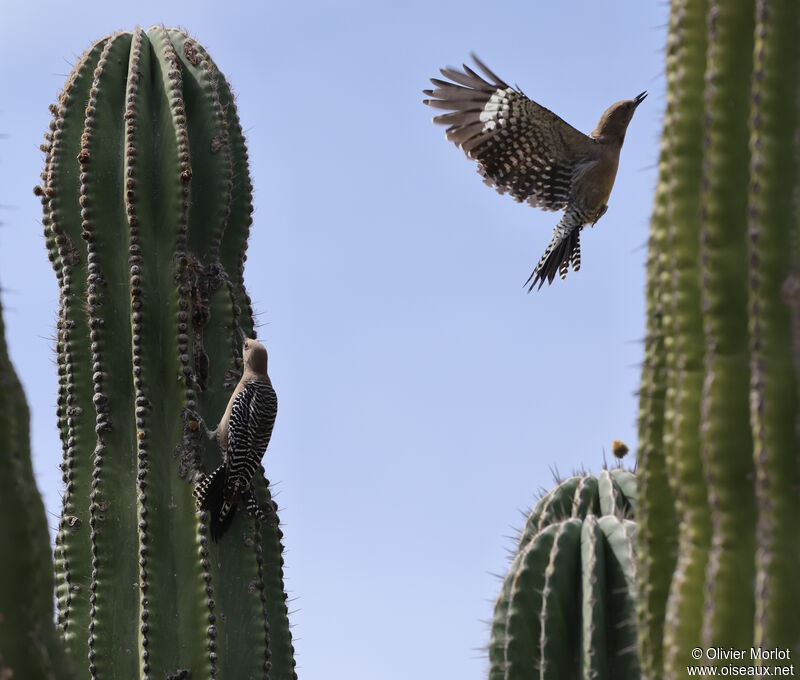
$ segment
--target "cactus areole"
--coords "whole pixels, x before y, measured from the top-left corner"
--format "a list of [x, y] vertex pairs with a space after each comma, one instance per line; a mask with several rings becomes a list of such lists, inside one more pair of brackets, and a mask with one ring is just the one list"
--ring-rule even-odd
[[63, 447], [64, 498], [55, 551], [58, 625], [82, 678], [296, 678], [283, 583], [282, 536], [262, 468], [254, 479], [257, 504], [270, 510], [264, 522], [239, 513], [219, 547], [208, 540], [206, 516], [196, 512], [191, 490], [197, 477], [221, 463], [218, 446], [203, 441], [184, 413], [197, 412], [208, 422], [217, 422], [241, 373], [241, 338], [254, 337], [253, 312], [242, 279], [252, 208], [247, 152], [230, 86], [202, 46], [180, 30], [157, 27], [113, 34], [93, 44], [79, 59], [58, 98], [46, 139], [43, 184], [35, 190], [43, 201], [45, 238], [60, 290], [57, 344], [59, 384], [57, 416]]

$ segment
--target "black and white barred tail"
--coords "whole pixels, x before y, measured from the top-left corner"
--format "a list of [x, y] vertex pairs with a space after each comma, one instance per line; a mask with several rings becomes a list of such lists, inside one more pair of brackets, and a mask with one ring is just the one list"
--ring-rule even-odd
[[567, 213], [554, 230], [553, 235], [539, 262], [526, 282], [529, 293], [538, 285], [539, 290], [546, 280], [550, 286], [557, 272], [561, 279], [565, 279], [571, 264], [573, 271], [579, 271], [581, 263], [580, 234], [583, 226], [570, 219]]
[[225, 465], [221, 464], [213, 472], [202, 479], [196, 486], [193, 492], [199, 508], [208, 512], [210, 533], [213, 540], [217, 542], [229, 527], [236, 513], [237, 505], [231, 503], [225, 499]]

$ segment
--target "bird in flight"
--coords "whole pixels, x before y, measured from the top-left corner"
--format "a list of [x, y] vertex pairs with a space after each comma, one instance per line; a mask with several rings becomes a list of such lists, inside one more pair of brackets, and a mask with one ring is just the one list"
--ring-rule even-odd
[[636, 109], [648, 94], [644, 91], [632, 99], [619, 101], [607, 108], [593, 132], [587, 135], [574, 128], [554, 113], [530, 99], [518, 88], [509, 86], [473, 54], [473, 58], [482, 75], [465, 64], [461, 70], [447, 66], [439, 71], [447, 80], [431, 78], [434, 89], [423, 90], [427, 98], [422, 102], [432, 107], [449, 111], [434, 117], [434, 123], [447, 125], [446, 137], [478, 163], [478, 170], [487, 185], [492, 186], [501, 194], [509, 193], [514, 199], [544, 210], [564, 211], [542, 256], [526, 283], [529, 292], [547, 282], [552, 283], [557, 272], [563, 280], [570, 266], [577, 272], [581, 265], [580, 232], [587, 225], [594, 225], [605, 213], [618, 168], [619, 158], [626, 131]]

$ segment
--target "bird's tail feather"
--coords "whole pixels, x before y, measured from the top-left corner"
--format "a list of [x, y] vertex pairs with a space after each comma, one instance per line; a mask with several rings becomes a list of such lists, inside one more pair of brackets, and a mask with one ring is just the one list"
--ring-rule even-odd
[[569, 225], [563, 218], [555, 229], [552, 237], [539, 262], [524, 285], [529, 285], [528, 292], [532, 291], [536, 285], [540, 289], [546, 280], [550, 285], [558, 272], [562, 280], [566, 277], [570, 264], [575, 272], [580, 269], [581, 258], [580, 251], [580, 226]]
[[225, 465], [222, 464], [198, 483], [193, 492], [199, 508], [208, 512], [209, 518], [209, 526], [212, 539], [216, 542], [223, 535], [230, 525], [235, 515], [237, 506], [226, 501], [224, 494], [225, 488]]

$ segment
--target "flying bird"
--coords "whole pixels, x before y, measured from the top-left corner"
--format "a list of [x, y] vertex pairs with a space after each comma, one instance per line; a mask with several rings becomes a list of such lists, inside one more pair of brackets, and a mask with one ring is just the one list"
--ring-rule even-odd
[[626, 131], [636, 109], [648, 94], [644, 91], [632, 99], [619, 101], [607, 108], [593, 132], [586, 136], [555, 114], [527, 97], [520, 89], [508, 85], [473, 54], [473, 58], [482, 76], [464, 63], [461, 70], [449, 66], [439, 71], [447, 80], [432, 78], [433, 89], [423, 91], [428, 98], [422, 102], [432, 107], [449, 111], [433, 118], [436, 124], [448, 125], [445, 136], [477, 163], [484, 182], [502, 194], [508, 193], [516, 200], [544, 210], [564, 211], [541, 258], [526, 282], [529, 292], [546, 281], [551, 284], [557, 272], [563, 280], [570, 266], [577, 272], [581, 265], [580, 234], [585, 225], [594, 225], [605, 213], [618, 168], [619, 158]]

